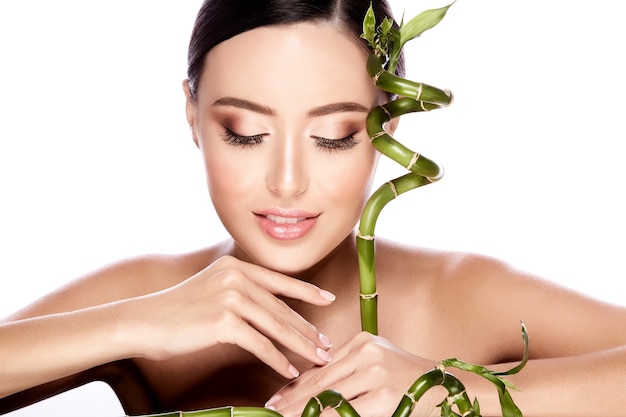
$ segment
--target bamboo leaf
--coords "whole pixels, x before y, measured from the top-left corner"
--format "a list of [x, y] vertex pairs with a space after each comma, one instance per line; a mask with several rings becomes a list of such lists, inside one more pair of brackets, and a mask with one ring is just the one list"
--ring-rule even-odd
[[419, 36], [424, 32], [436, 26], [443, 18], [448, 10], [454, 3], [454, 1], [447, 6], [437, 9], [432, 9], [424, 11], [410, 20], [405, 24], [403, 15], [401, 24], [395, 40], [393, 38], [389, 43], [390, 47], [388, 52], [389, 60], [387, 67], [388, 72], [394, 73], [402, 49], [405, 43]]
[[447, 6], [437, 9], [426, 10], [413, 18], [400, 28], [400, 35], [401, 33], [400, 41], [400, 49], [408, 41], [419, 36], [424, 32], [434, 27], [442, 20], [446, 13], [453, 3], [452, 3]]
[[502, 411], [502, 417], [523, 417], [521, 410], [516, 406], [510, 394], [506, 389], [502, 391], [498, 390], [499, 399]]
[[453, 367], [459, 369], [477, 374], [490, 373], [489, 369], [483, 366], [469, 363], [460, 360], [456, 358], [448, 358], [450, 359], [445, 359], [441, 361], [444, 366], [449, 367]]
[[507, 371], [503, 372], [495, 373], [495, 375], [511, 375], [519, 372], [526, 364], [529, 358], [529, 337], [524, 323], [522, 319], [521, 323], [522, 331], [522, 336], [524, 344], [524, 351], [522, 359], [520, 363], [516, 366]]
[[389, 18], [385, 18], [381, 24], [380, 27], [380, 37], [385, 43], [389, 36], [389, 34], [393, 24], [393, 20]]
[[473, 404], [473, 406], [474, 414], [472, 415], [480, 417], [480, 406], [477, 398], [475, 398]]
[[375, 17], [372, 5], [370, 2], [370, 6], [367, 11], [363, 23], [363, 32], [361, 38], [365, 39], [369, 44], [372, 48], [376, 49], [375, 34]]

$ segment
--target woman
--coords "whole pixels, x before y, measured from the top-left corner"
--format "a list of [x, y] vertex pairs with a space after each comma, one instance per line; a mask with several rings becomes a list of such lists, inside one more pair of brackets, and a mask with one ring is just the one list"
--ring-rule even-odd
[[[4, 396], [109, 363], [130, 364], [157, 402], [144, 409], [134, 407], [121, 388], [118, 393], [127, 408], [144, 413], [177, 409], [187, 410], [225, 405], [265, 405], [287, 415], [298, 415], [308, 398], [329, 387], [339, 391], [364, 415], [390, 415], [411, 381], [444, 357], [456, 356], [468, 361], [505, 367], [522, 354], [518, 322], [522, 316], [531, 332], [531, 362], [513, 381], [524, 390], [513, 395], [525, 415], [606, 414], [616, 409], [620, 398], [603, 384], [608, 379], [620, 387], [626, 365], [626, 333], [621, 327], [626, 311], [560, 289], [486, 257], [413, 248], [381, 240], [377, 241], [381, 338], [359, 332], [358, 279], [353, 230], [369, 190], [379, 156], [369, 144], [363, 125], [368, 110], [387, 98], [374, 87], [365, 71], [366, 47], [358, 38], [368, 0], [341, 3], [283, 2], [278, 3], [207, 1], [200, 12], [190, 44], [188, 79], [184, 85], [187, 118], [193, 139], [203, 156], [209, 191], [216, 210], [232, 239], [186, 255], [141, 258], [122, 262], [86, 276], [7, 318], [0, 329], [2, 356], [17, 359], [2, 362], [0, 395]], [[484, 416], [499, 413], [494, 388], [474, 376], [458, 372], [472, 396], [478, 396]], [[418, 413], [433, 414], [440, 397], [435, 392], [418, 405]], [[383, 2], [375, 3], [377, 17], [390, 13]], [[19, 358], [24, 345], [33, 346], [27, 357]], [[594, 400], [587, 405], [574, 401], [583, 395]], [[475, 302], [487, 293], [490, 303]], [[386, 126], [393, 133], [397, 121]], [[563, 393], [561, 382], [571, 384]]]

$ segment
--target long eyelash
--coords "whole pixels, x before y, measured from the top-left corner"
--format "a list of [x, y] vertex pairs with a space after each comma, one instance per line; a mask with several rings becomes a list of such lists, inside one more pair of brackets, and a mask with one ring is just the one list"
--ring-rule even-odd
[[264, 142], [264, 137], [268, 134], [260, 134], [248, 136], [240, 135], [228, 128], [225, 128], [223, 135], [223, 140], [228, 144], [234, 146], [246, 146], [251, 147], [255, 146], [260, 145]]
[[351, 134], [345, 138], [337, 139], [330, 139], [322, 137], [316, 136], [310, 136], [316, 141], [315, 145], [316, 147], [325, 149], [332, 152], [333, 151], [347, 150], [351, 149], [357, 145], [361, 141], [355, 139], [353, 134]]

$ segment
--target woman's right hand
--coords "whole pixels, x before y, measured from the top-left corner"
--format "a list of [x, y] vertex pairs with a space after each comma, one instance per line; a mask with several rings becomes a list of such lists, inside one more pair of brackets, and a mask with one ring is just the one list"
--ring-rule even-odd
[[200, 272], [175, 286], [137, 299], [141, 325], [148, 323], [140, 337], [139, 355], [154, 360], [161, 360], [201, 350], [217, 344], [234, 344], [248, 351], [286, 378], [294, 378], [300, 373], [271, 341], [273, 340], [304, 358], [318, 365], [326, 364], [331, 359], [326, 351], [330, 346], [330, 340], [276, 296], [282, 296], [321, 306], [329, 305], [335, 298], [332, 294], [309, 283], [227, 256], [217, 260]]

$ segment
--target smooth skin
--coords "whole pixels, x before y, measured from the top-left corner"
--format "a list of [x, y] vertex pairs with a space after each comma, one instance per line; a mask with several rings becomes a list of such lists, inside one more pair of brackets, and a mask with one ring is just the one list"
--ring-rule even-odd
[[[209, 53], [196, 98], [191, 98], [185, 82], [187, 116], [193, 138], [203, 156], [209, 192], [216, 210], [233, 239], [193, 253], [173, 256], [151, 256], [124, 261], [82, 277], [0, 322], [0, 357], [12, 357], [13, 361], [0, 361], [0, 397], [104, 363], [131, 357], [167, 410], [189, 410], [229, 405], [266, 405], [289, 417], [299, 415], [308, 399], [326, 388], [342, 392], [363, 416], [389, 416], [413, 380], [448, 356], [503, 369], [522, 355], [519, 319], [523, 318], [529, 330], [531, 360], [521, 374], [509, 378], [523, 390], [512, 394], [526, 417], [612, 415], [619, 411], [626, 375], [626, 309], [592, 300], [483, 256], [406, 247], [377, 238], [380, 337], [360, 332], [357, 261], [353, 230], [369, 192], [378, 157], [365, 134], [366, 111], [383, 99], [365, 72], [366, 51], [340, 29], [327, 24], [305, 24], [255, 29], [224, 42]], [[500, 415], [494, 387], [473, 376], [454, 371], [466, 384], [470, 397], [479, 396], [483, 415]], [[435, 391], [419, 403], [414, 415], [436, 415], [442, 391]], [[302, 220], [306, 228], [279, 226], [268, 215]], [[397, 120], [386, 126], [393, 133]]]

